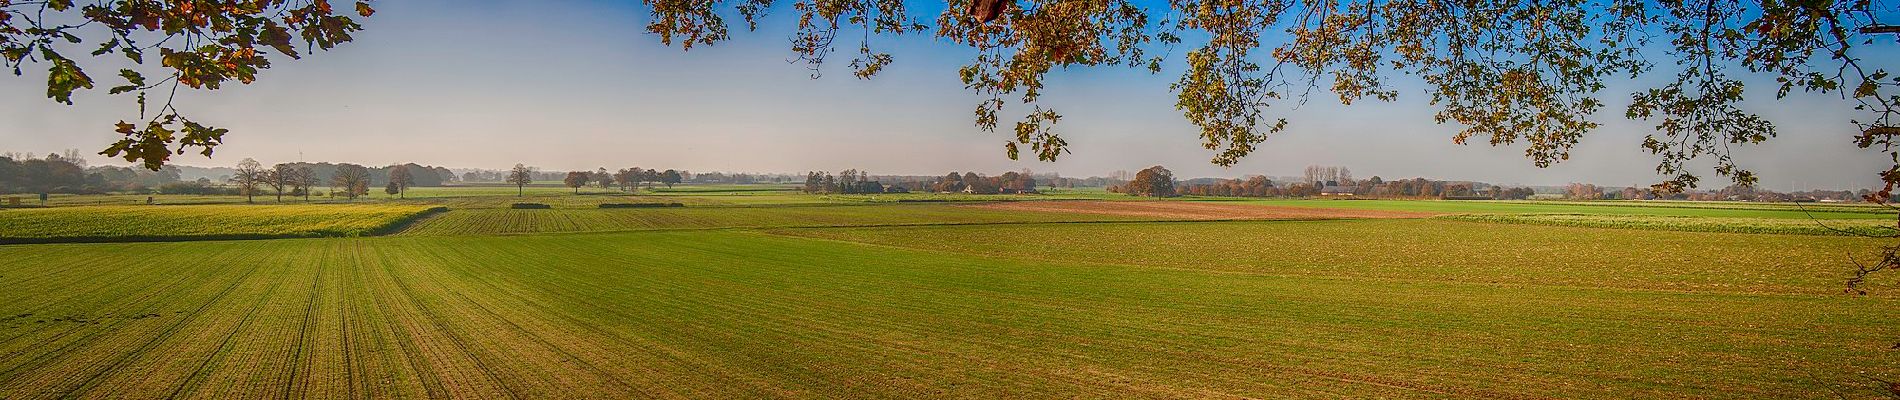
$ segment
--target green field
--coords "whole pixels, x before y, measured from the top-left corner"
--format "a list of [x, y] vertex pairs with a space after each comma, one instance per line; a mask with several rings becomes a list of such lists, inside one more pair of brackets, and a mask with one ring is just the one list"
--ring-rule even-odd
[[[635, 195], [535, 193], [551, 210], [506, 210], [518, 198], [466, 188], [356, 205], [83, 206], [0, 210], [0, 236], [59, 231], [65, 225], [147, 227], [125, 234], [255, 231], [317, 225], [314, 220], [371, 221], [366, 210], [448, 208], [382, 236], [260, 240], [0, 245], [0, 350], [0, 399], [158, 397], [1013, 398], [1764, 398], [1873, 397], [1873, 379], [1899, 380], [1900, 285], [1889, 276], [1869, 283], [1867, 297], [1842, 294], [1853, 258], [1870, 258], [1887, 240], [1837, 236], [1673, 231], [1655, 226], [1553, 227], [1542, 213], [1565, 212], [1595, 219], [1684, 219], [1726, 227], [1810, 223], [1778, 205], [1226, 200], [1235, 204], [1424, 211], [1482, 216], [1371, 220], [1171, 222], [1132, 216], [1016, 211], [964, 204], [916, 204], [738, 188], [707, 188]], [[753, 202], [682, 201], [683, 208], [597, 209], [599, 203], [742, 197]], [[1893, 215], [1840, 208], [1828, 216], [1841, 223], [1891, 223]], [[1037, 200], [1029, 197], [953, 197], [957, 200]], [[1485, 221], [1499, 216], [1537, 221]]]
[[1577, 214], [1598, 215], [1647, 215], [1739, 218], [1824, 219], [1894, 219], [1896, 215], [1893, 210], [1880, 207], [1836, 204], [1800, 205], [1789, 203], [1723, 203], [1655, 201], [1484, 201], [1416, 200], [1311, 200], [1289, 199], [1230, 199], [1239, 202], [1269, 205], [1348, 209], [1366, 209], [1461, 214]]
[[1108, 221], [1131, 220], [1139, 218], [1080, 214], [1028, 213], [934, 204], [882, 205], [792, 206], [778, 207], [694, 207], [647, 209], [557, 209], [535, 210], [498, 209], [460, 210], [422, 221], [404, 230], [399, 234], [432, 236], [616, 231], [672, 229], [803, 227], [899, 225], [924, 225]]
[[1813, 235], [1860, 236], [1891, 236], [1900, 233], [1894, 218], [1834, 218], [1830, 219], [1780, 218], [1712, 217], [1661, 215], [1572, 214], [1470, 214], [1441, 217], [1448, 219], [1482, 222], [1543, 225], [1684, 231]]
[[164, 206], [102, 206], [37, 208], [0, 210], [0, 243], [92, 241], [133, 241], [199, 239], [230, 239], [339, 236], [361, 236], [392, 232], [405, 224], [440, 209], [414, 205], [168, 205]]

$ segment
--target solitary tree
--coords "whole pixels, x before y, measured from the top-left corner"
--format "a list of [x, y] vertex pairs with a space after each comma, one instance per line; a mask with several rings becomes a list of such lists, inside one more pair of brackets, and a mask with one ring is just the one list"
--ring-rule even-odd
[[518, 163], [514, 166], [505, 179], [505, 183], [516, 184], [518, 191], [518, 197], [525, 195], [525, 186], [533, 182], [533, 168]]
[[1136, 173], [1134, 178], [1127, 185], [1127, 193], [1132, 195], [1158, 197], [1170, 197], [1175, 196], [1172, 172], [1161, 166], [1153, 166]]
[[674, 185], [682, 182], [683, 178], [682, 174], [676, 170], [668, 169], [661, 174], [658, 180], [664, 184], [670, 189]]
[[333, 195], [339, 191], [346, 197], [352, 201], [358, 197], [367, 194], [370, 183], [370, 175], [368, 169], [360, 165], [345, 163], [336, 166], [336, 170], [331, 180]]
[[247, 203], [251, 203], [253, 194], [268, 178], [267, 173], [260, 163], [250, 158], [245, 158], [236, 165], [234, 173], [230, 181], [237, 185], [240, 190], [246, 197]]
[[592, 179], [592, 174], [585, 171], [573, 171], [568, 172], [564, 180], [564, 184], [569, 187], [574, 189], [574, 193], [578, 194], [579, 188], [586, 186]]
[[406, 198], [406, 189], [414, 183], [414, 176], [406, 165], [402, 164], [395, 164], [390, 167], [388, 174], [388, 187], [396, 191], [387, 194], [397, 195], [401, 198]]

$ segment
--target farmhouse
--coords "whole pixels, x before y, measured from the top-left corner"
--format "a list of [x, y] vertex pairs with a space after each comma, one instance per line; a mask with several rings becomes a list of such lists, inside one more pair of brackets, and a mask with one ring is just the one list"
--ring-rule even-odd
[[1355, 195], [1353, 187], [1336, 185], [1327, 185], [1322, 188], [1319, 195], [1326, 196], [1351, 197]]

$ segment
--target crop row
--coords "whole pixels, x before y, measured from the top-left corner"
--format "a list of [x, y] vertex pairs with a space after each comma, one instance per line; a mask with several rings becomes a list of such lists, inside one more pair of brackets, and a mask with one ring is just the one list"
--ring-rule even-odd
[[176, 206], [87, 206], [0, 210], [0, 243], [131, 241], [194, 239], [244, 239], [259, 238], [364, 236], [388, 232], [428, 215], [446, 209], [419, 205], [180, 205]]
[[[1621, 398], [1822, 396], [1831, 387], [1851, 391], [1868, 376], [1890, 380], [1894, 359], [1874, 349], [1891, 345], [1892, 297], [1807, 296], [1825, 284], [1791, 271], [1812, 266], [1776, 264], [1783, 256], [1816, 257], [1839, 248], [1805, 248], [1783, 236], [1638, 231], [1623, 243], [1577, 241], [1572, 228], [1517, 226], [1500, 233], [1459, 221], [1413, 221], [1184, 224], [1148, 235], [1157, 224], [1061, 224], [815, 229], [807, 232], [886, 246], [718, 230], [543, 236], [422, 237], [216, 242], [0, 246], [0, 275], [18, 289], [0, 295], [0, 398], [107, 397], [879, 398], [898, 397], [1040, 398], [1414, 396]], [[1756, 280], [1792, 290], [1743, 295], [1723, 287], [1684, 285], [1672, 291], [1628, 290], [1628, 282], [1676, 279], [1663, 271], [1693, 267], [1697, 258], [1641, 258], [1630, 245], [1694, 241], [1712, 248], [1680, 247], [1690, 257], [1727, 257], [1725, 282]], [[1358, 236], [1301, 264], [1272, 262], [1276, 240], [1298, 241]], [[1396, 268], [1386, 257], [1419, 259], [1463, 268], [1407, 278], [1357, 272]], [[1609, 268], [1592, 259], [1564, 259], [1572, 252], [1641, 260], [1642, 268]], [[1520, 246], [1516, 256], [1481, 256], [1472, 247]], [[1463, 226], [1468, 242], [1443, 240], [1430, 232]], [[1574, 273], [1594, 274], [1595, 280], [1539, 282]]]

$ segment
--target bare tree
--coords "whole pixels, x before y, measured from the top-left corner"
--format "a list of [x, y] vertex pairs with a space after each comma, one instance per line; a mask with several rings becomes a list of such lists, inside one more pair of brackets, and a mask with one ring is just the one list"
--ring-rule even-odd
[[396, 189], [394, 193], [401, 198], [406, 198], [406, 189], [415, 182], [413, 175], [407, 166], [403, 164], [395, 164], [390, 167], [388, 187]]
[[265, 172], [266, 176], [265, 183], [275, 191], [277, 202], [281, 203], [286, 187], [294, 187], [294, 182], [297, 178], [296, 176], [297, 170], [286, 164], [275, 164], [273, 168]]
[[348, 199], [353, 200], [360, 196], [367, 195], [370, 182], [370, 175], [368, 169], [360, 165], [346, 163], [338, 165], [335, 173], [332, 177], [333, 194], [340, 189]]
[[314, 170], [307, 166], [299, 166], [293, 170], [294, 173], [292, 181], [296, 188], [295, 190], [300, 191], [307, 203], [310, 199], [311, 191], [318, 183], [318, 178]]
[[251, 202], [255, 191], [266, 181], [267, 173], [258, 161], [250, 158], [245, 158], [238, 163], [235, 168], [236, 171], [231, 178], [231, 182], [237, 185], [246, 198], [247, 203]]

